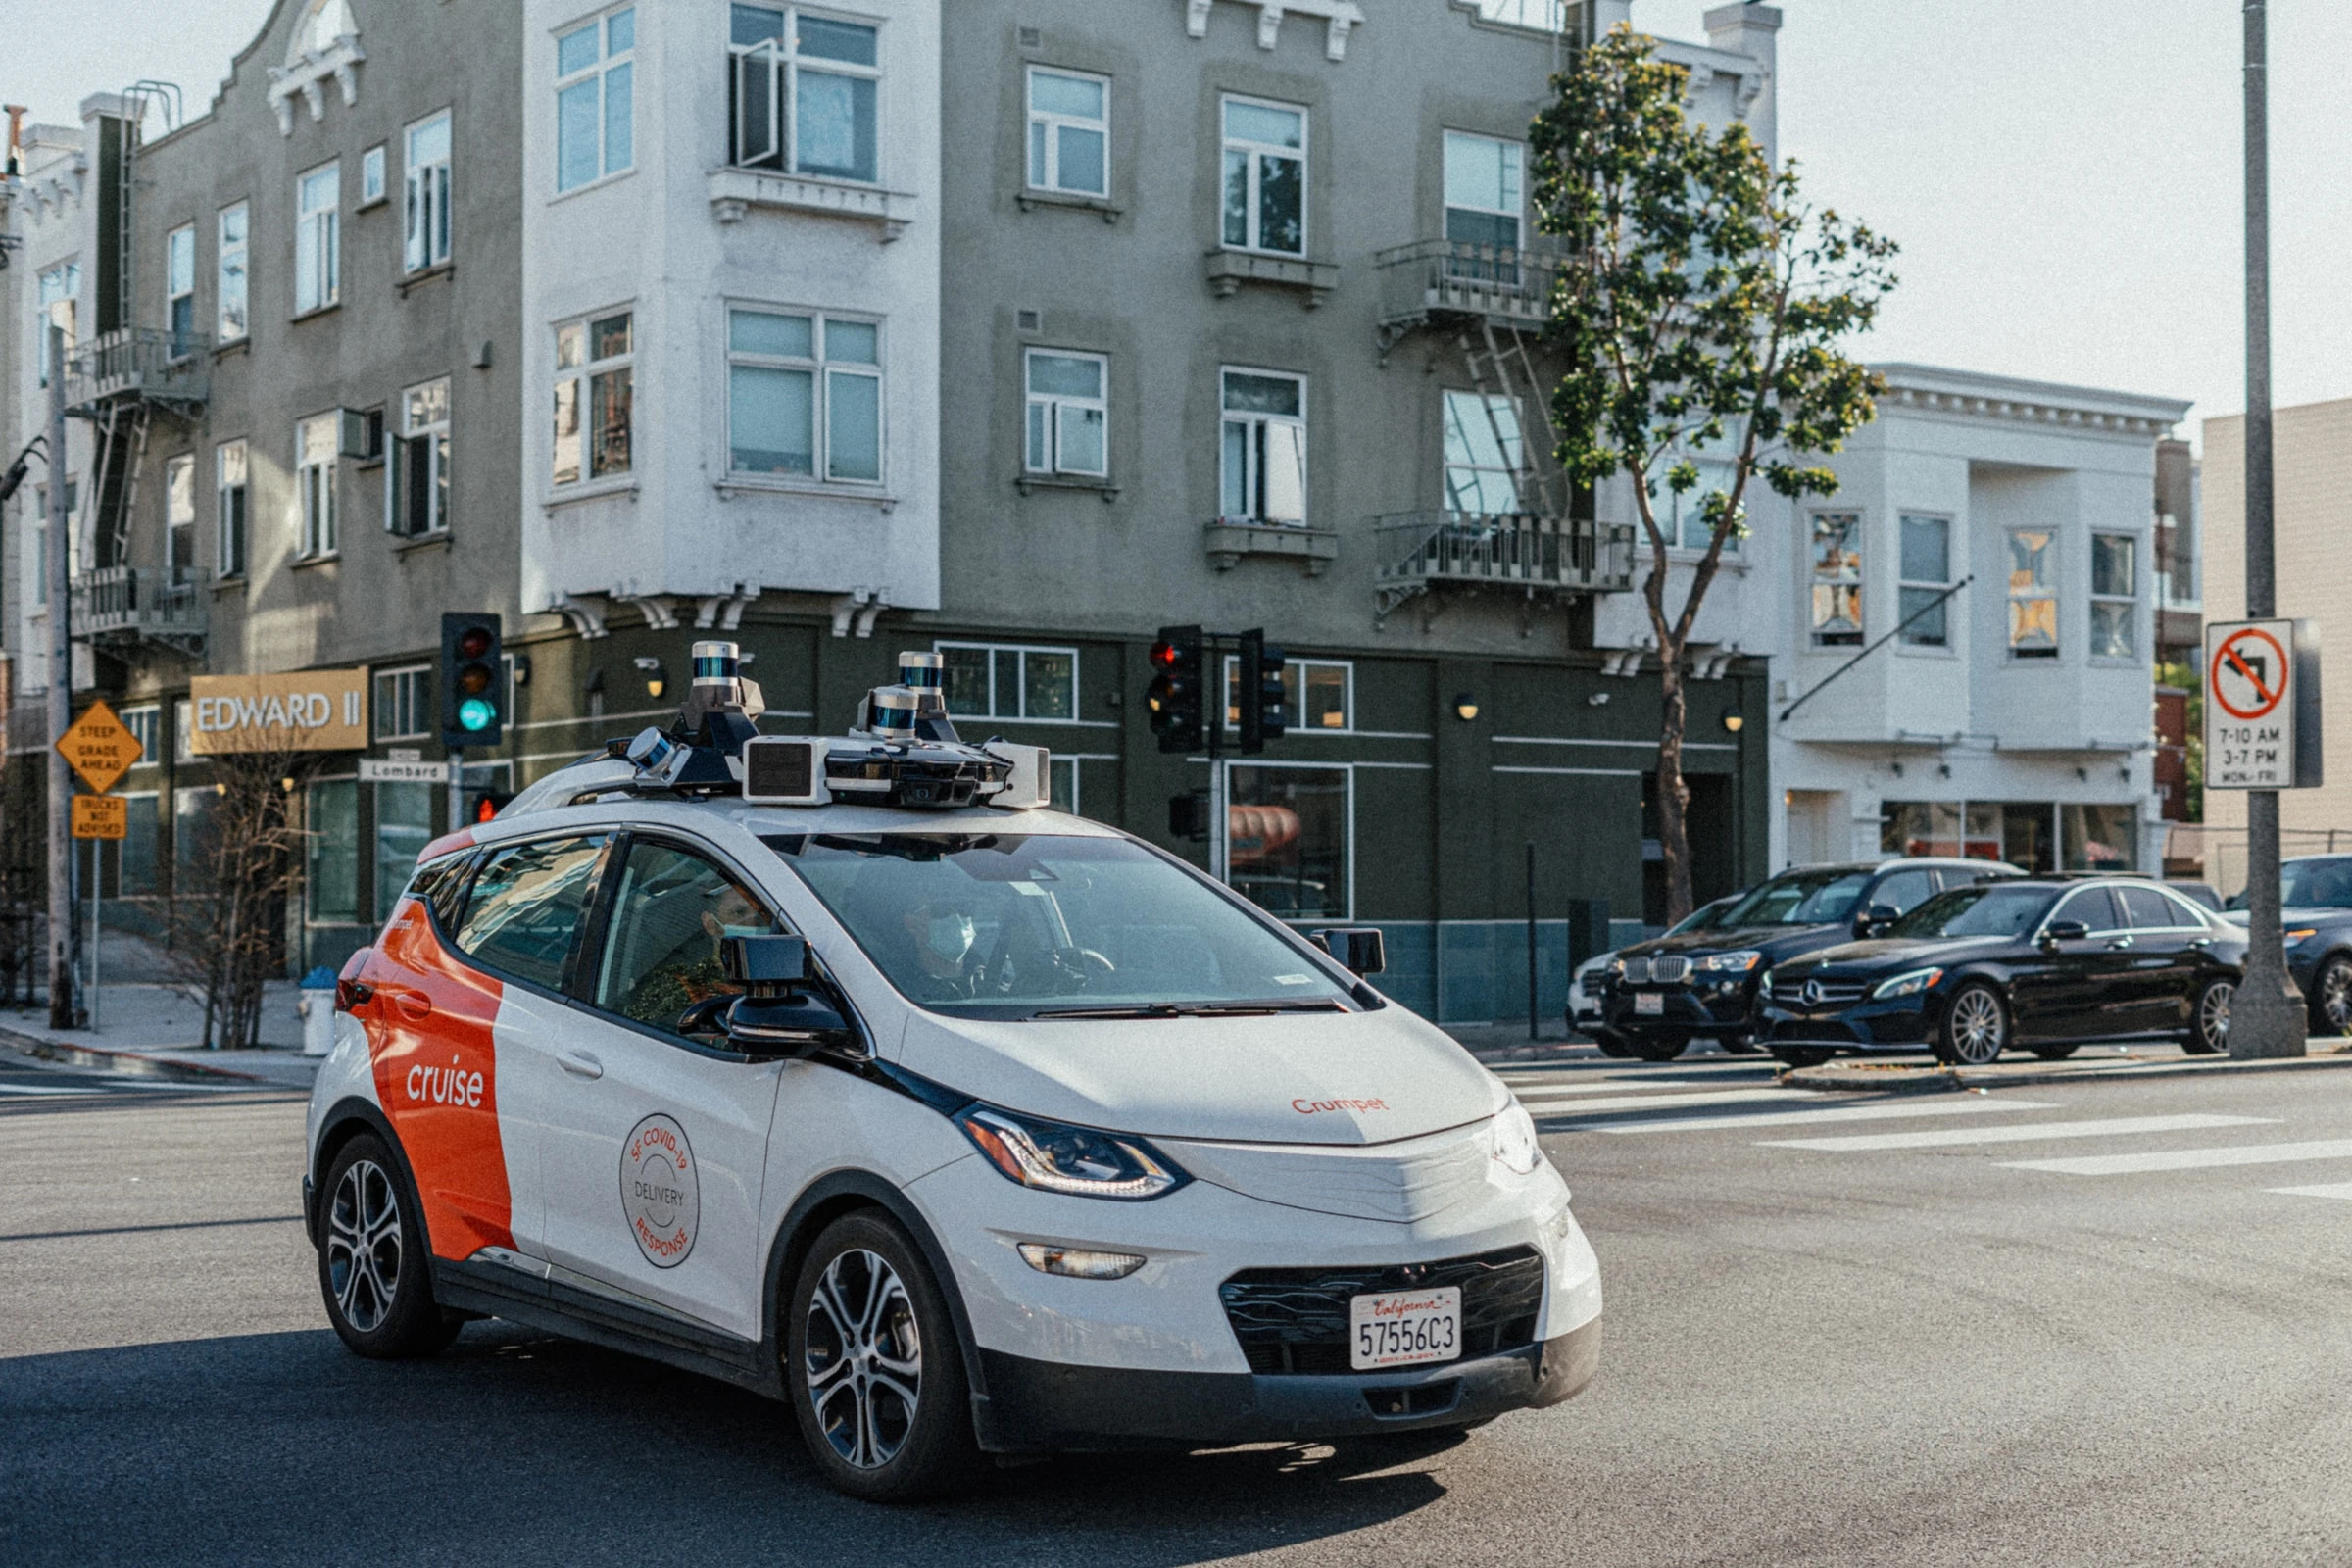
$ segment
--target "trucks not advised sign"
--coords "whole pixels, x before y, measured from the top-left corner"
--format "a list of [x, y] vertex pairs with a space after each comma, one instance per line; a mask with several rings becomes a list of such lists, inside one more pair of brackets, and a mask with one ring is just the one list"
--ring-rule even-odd
[[2322, 781], [2319, 646], [2316, 626], [2308, 620], [2271, 619], [2208, 624], [2205, 629], [2204, 671], [2205, 786], [2220, 789], [2278, 790], [2317, 787]]

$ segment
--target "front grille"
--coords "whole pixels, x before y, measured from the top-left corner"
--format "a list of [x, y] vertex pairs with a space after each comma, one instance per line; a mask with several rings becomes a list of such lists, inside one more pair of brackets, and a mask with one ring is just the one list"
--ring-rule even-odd
[[1690, 974], [1691, 966], [1689, 958], [1678, 956], [1652, 957], [1649, 964], [1649, 977], [1654, 982], [1671, 984], [1683, 982]]
[[1807, 1008], [1840, 1006], [1860, 1001], [1868, 988], [1868, 982], [1819, 978], [1775, 994], [1788, 1002]]
[[1853, 1030], [1844, 1023], [1830, 1019], [1817, 1020], [1783, 1020], [1775, 1024], [1771, 1038], [1777, 1042], [1851, 1043], [1856, 1040]]
[[1462, 1290], [1463, 1358], [1488, 1355], [1533, 1344], [1544, 1285], [1543, 1260], [1532, 1248], [1523, 1247], [1428, 1264], [1334, 1268], [1273, 1268], [1243, 1270], [1218, 1289], [1227, 1315], [1252, 1373], [1345, 1374], [1351, 1371], [1348, 1341], [1351, 1298], [1357, 1295], [1456, 1286]]

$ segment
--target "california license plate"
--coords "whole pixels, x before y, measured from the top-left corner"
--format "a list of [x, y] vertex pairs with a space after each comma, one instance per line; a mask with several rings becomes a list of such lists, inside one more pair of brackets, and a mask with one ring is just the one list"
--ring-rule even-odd
[[1662, 1016], [1664, 1009], [1664, 994], [1653, 992], [1637, 992], [1634, 997], [1634, 1010], [1637, 1015]]
[[1460, 1290], [1456, 1286], [1427, 1290], [1353, 1296], [1351, 1299], [1351, 1365], [1354, 1370], [1369, 1370], [1455, 1360], [1460, 1354]]

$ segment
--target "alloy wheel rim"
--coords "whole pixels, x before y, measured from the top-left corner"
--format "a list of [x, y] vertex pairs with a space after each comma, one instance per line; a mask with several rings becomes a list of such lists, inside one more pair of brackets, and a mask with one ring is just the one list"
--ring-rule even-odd
[[2209, 987], [2200, 1000], [2198, 1025], [2203, 1039], [2217, 1051], [2227, 1050], [2230, 1036], [2231, 1004], [2234, 990], [2233, 984], [2222, 980]]
[[2339, 960], [2329, 963], [2322, 975], [2321, 986], [2322, 1010], [2331, 1028], [2338, 1034], [2352, 1033], [2352, 965]]
[[1964, 1063], [1975, 1065], [1987, 1064], [1997, 1059], [2003, 1048], [2003, 1026], [1998, 1003], [1988, 991], [1971, 988], [1954, 1001], [1950, 1029], [1955, 1051]]
[[853, 1248], [829, 1261], [811, 1296], [805, 1322], [804, 1373], [817, 1424], [838, 1457], [858, 1469], [873, 1469], [888, 1464], [906, 1446], [919, 1402], [922, 1362], [919, 1327], [906, 1285], [888, 1262], [870, 1250]]
[[389, 1314], [399, 1289], [403, 1259], [401, 1222], [397, 1194], [388, 1173], [373, 1161], [360, 1158], [347, 1167], [334, 1193], [328, 1214], [326, 1252], [329, 1284], [338, 1312], [352, 1329], [365, 1334], [380, 1326]]

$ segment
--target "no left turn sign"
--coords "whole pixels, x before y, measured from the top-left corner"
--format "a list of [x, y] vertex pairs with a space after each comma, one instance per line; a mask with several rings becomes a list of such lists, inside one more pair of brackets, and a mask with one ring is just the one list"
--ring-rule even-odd
[[2278, 790], [2314, 787], [2321, 782], [2318, 639], [2311, 621], [2272, 620], [2211, 623], [2205, 628], [2204, 692], [2206, 787], [2222, 789]]
[[2290, 662], [2278, 638], [2260, 624], [2237, 627], [2221, 640], [2215, 652], [2208, 676], [2210, 696], [2230, 718], [2250, 722], [2268, 718], [2279, 709], [2290, 679]]

